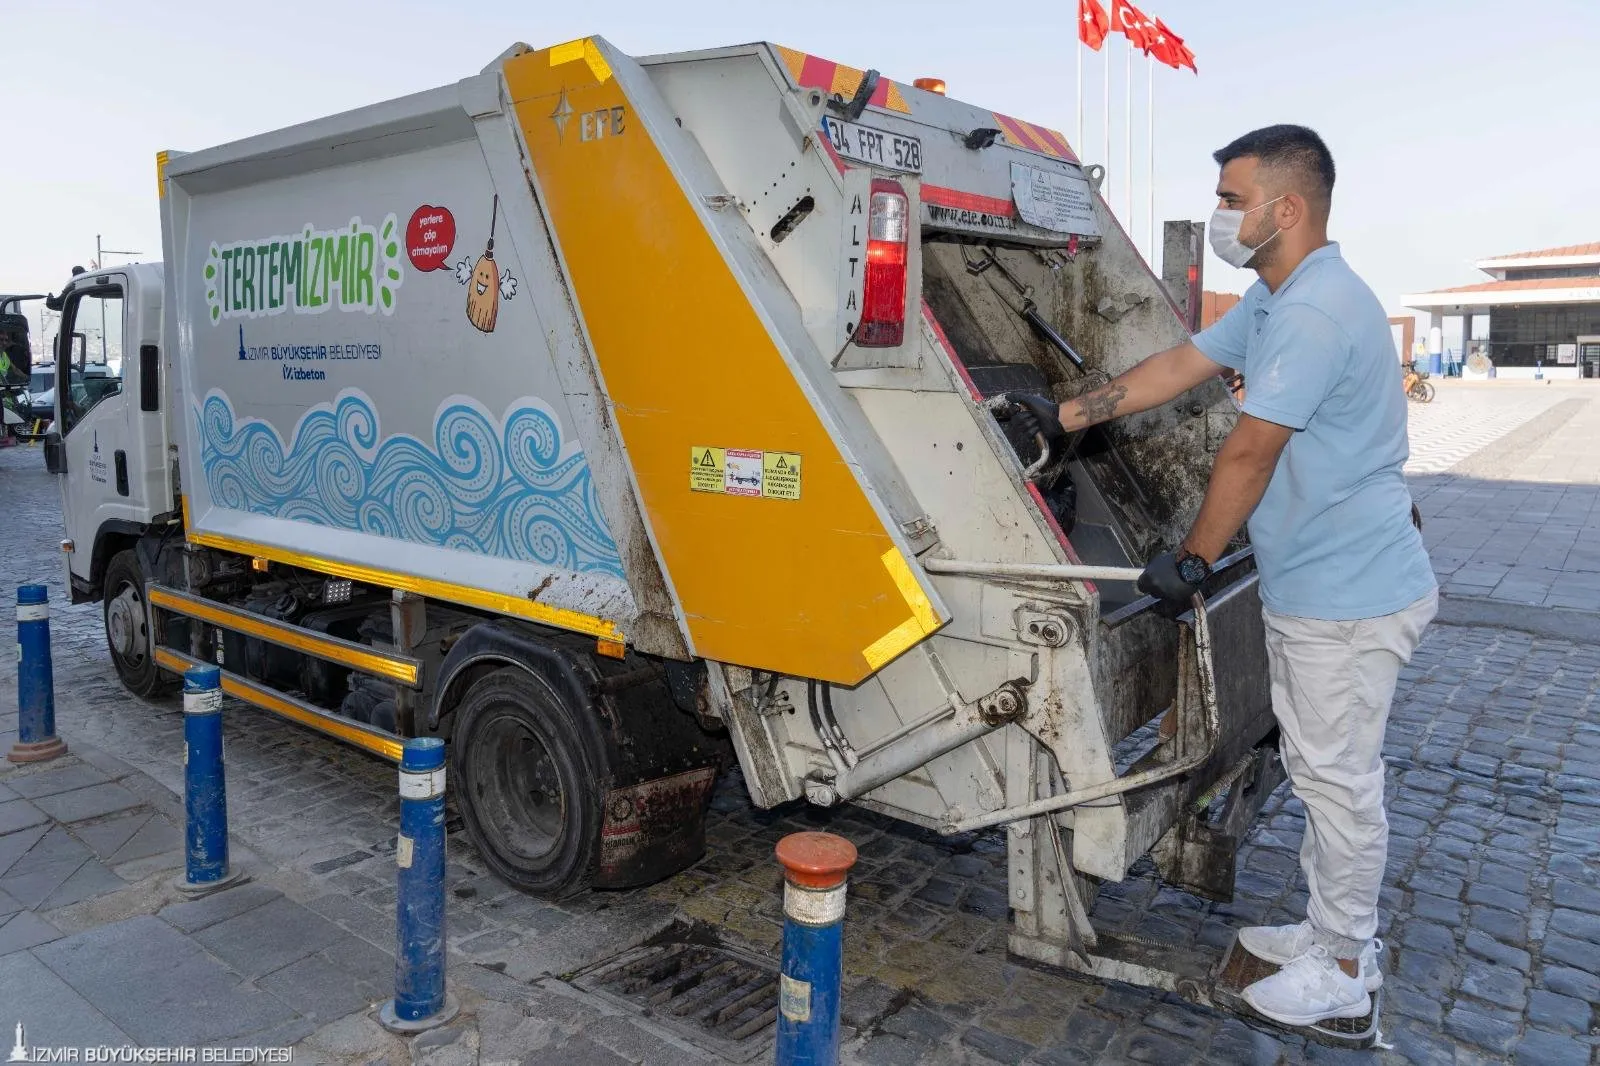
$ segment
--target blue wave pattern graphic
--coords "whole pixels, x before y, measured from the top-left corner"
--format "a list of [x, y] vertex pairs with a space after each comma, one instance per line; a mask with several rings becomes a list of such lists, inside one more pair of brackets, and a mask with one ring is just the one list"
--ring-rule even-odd
[[365, 393], [346, 389], [329, 405], [317, 405], [302, 417], [288, 446], [273, 426], [256, 418], [238, 419], [226, 394], [213, 390], [197, 413], [204, 468], [213, 503], [226, 508], [581, 572], [623, 577], [621, 560], [598, 503], [584, 453], [563, 443], [557, 418], [534, 401], [518, 400], [499, 421], [469, 399], [452, 397], [435, 414], [433, 446], [408, 435], [381, 436], [378, 416]]

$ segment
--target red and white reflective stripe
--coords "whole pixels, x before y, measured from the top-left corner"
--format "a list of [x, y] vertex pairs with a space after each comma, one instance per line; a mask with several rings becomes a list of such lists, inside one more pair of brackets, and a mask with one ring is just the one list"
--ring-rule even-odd
[[422, 800], [436, 798], [444, 794], [446, 769], [441, 767], [431, 771], [413, 772], [402, 770], [399, 774], [399, 794], [401, 799]]
[[786, 880], [784, 888], [784, 911], [787, 917], [803, 924], [814, 926], [826, 926], [842, 921], [845, 914], [847, 891], [845, 883], [829, 889], [810, 889], [798, 886]]
[[220, 688], [195, 691], [191, 691], [183, 693], [183, 710], [185, 714], [198, 715], [217, 713], [221, 710], [223, 693]]
[[16, 618], [18, 622], [42, 621], [49, 619], [49, 609], [48, 604], [18, 604], [16, 608]]
[[920, 196], [922, 203], [988, 214], [1011, 217], [1016, 215], [1016, 209], [1012, 200], [933, 185], [925, 184], [921, 187]]

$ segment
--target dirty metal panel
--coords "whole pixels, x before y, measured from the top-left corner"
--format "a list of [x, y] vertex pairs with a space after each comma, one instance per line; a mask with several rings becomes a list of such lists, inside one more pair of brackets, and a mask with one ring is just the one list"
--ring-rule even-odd
[[605, 823], [602, 829], [600, 865], [595, 884], [604, 887], [625, 887], [648, 883], [659, 878], [664, 870], [679, 869], [704, 852], [704, 812], [715, 777], [715, 766], [707, 766], [609, 791], [605, 799]]
[[770, 1051], [778, 1005], [778, 969], [773, 963], [719, 944], [712, 933], [697, 926], [676, 924], [645, 943], [581, 971], [571, 982], [582, 991], [596, 993], [647, 1017], [726, 1062], [749, 1062]]

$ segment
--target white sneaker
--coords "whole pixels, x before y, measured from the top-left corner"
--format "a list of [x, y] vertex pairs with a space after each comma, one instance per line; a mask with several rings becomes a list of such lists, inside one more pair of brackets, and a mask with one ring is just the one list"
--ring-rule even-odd
[[1371, 1011], [1371, 997], [1364, 987], [1362, 978], [1347, 976], [1330, 953], [1320, 946], [1313, 945], [1307, 953], [1291, 961], [1275, 974], [1248, 986], [1242, 993], [1242, 999], [1261, 1015], [1288, 1026], [1306, 1026], [1329, 1018], [1360, 1018]]
[[[1292, 925], [1247, 927], [1240, 930], [1237, 937], [1240, 945], [1257, 958], [1282, 966], [1307, 953], [1314, 944], [1314, 936], [1309, 920]], [[1358, 958], [1366, 992], [1375, 992], [1382, 985], [1383, 977], [1378, 962], [1378, 955], [1383, 949], [1382, 940], [1370, 939]]]

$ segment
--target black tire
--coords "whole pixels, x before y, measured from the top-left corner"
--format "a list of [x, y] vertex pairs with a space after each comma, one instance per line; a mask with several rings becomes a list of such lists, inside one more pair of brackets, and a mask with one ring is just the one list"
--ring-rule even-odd
[[595, 727], [541, 678], [519, 668], [503, 668], [474, 681], [458, 707], [451, 739], [451, 762], [454, 792], [468, 835], [493, 874], [516, 887], [541, 898], [558, 899], [584, 891], [593, 879], [599, 855], [605, 768]]
[[103, 583], [103, 620], [108, 649], [121, 682], [131, 693], [144, 698], [158, 698], [169, 695], [177, 689], [178, 681], [155, 664], [144, 591], [146, 577], [135, 551], [130, 549], [117, 553], [107, 566]]
[[1420, 401], [1424, 403], [1431, 403], [1435, 396], [1435, 388], [1431, 383], [1425, 381], [1417, 383], [1416, 390]]

